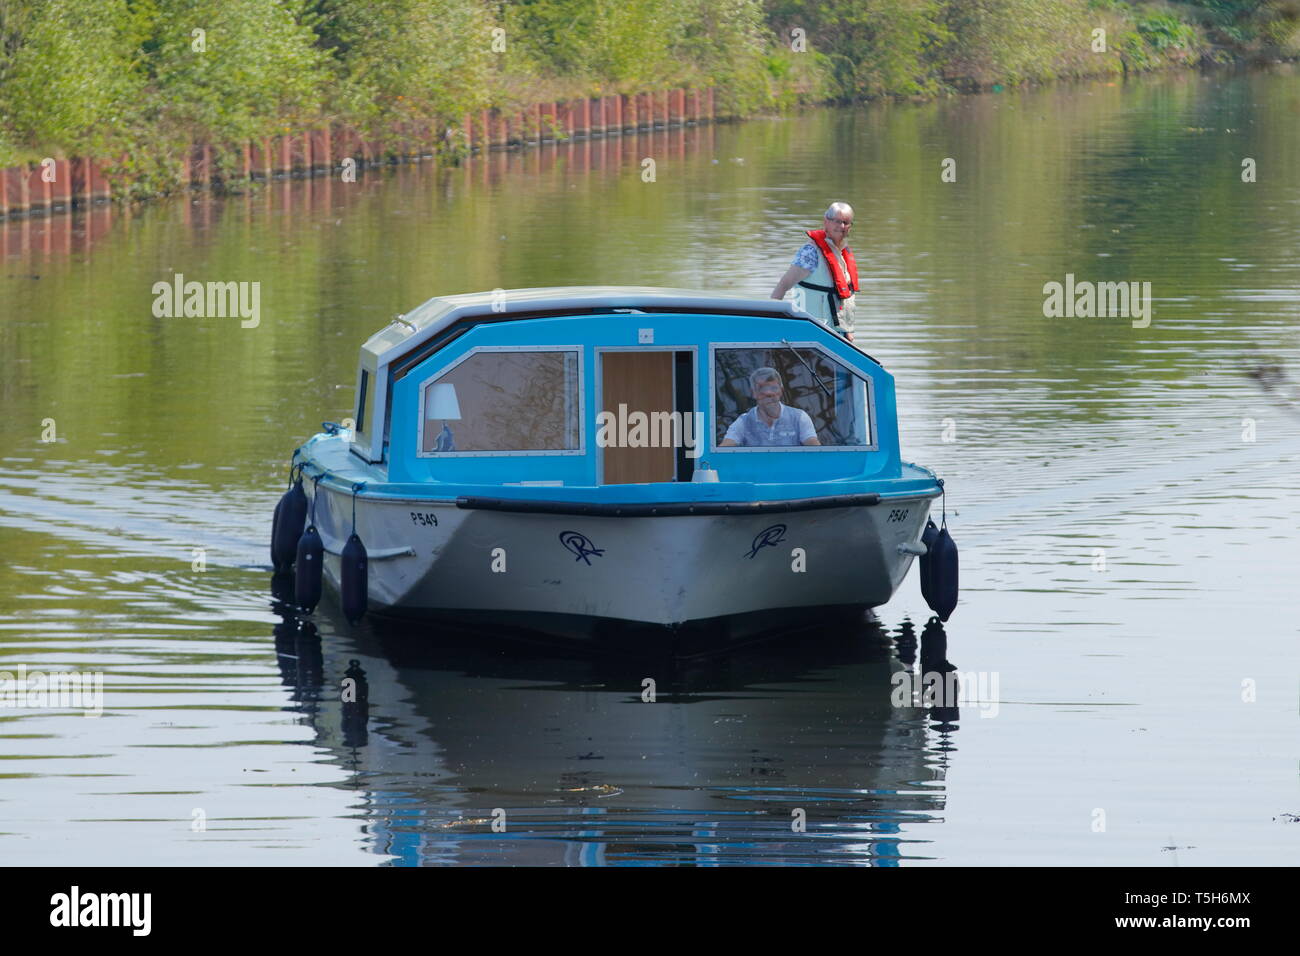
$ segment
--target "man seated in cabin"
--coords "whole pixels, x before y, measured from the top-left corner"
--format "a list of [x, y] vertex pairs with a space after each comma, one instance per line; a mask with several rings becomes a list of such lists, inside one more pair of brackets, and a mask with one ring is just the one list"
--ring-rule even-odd
[[740, 446], [755, 447], [770, 446], [821, 445], [809, 414], [800, 409], [784, 405], [781, 401], [783, 386], [779, 373], [772, 367], [762, 367], [751, 373], [749, 380], [755, 407], [737, 417], [731, 424], [719, 446]]

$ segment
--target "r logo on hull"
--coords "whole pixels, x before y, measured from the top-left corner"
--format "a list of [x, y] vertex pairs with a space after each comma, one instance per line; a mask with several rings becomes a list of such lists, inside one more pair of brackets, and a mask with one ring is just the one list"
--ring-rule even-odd
[[595, 548], [592, 542], [584, 535], [575, 531], [562, 531], [559, 536], [561, 542], [567, 550], [576, 555], [575, 561], [581, 560], [590, 566], [589, 556], [593, 555], [598, 557], [603, 556], [604, 550]]
[[760, 532], [754, 539], [747, 557], [753, 559], [761, 548], [768, 546], [774, 547], [783, 541], [788, 526], [782, 524], [778, 524], [769, 527]]

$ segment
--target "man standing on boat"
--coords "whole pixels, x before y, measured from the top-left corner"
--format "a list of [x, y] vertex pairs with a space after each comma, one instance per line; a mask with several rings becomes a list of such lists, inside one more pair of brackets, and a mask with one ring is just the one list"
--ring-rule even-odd
[[801, 308], [838, 332], [851, 342], [854, 337], [855, 292], [859, 289], [856, 262], [846, 242], [854, 217], [852, 207], [843, 202], [833, 202], [825, 212], [823, 229], [807, 231], [809, 241], [799, 249], [790, 267], [777, 284], [770, 297], [782, 300], [792, 286], [798, 285], [802, 289], [798, 294]]

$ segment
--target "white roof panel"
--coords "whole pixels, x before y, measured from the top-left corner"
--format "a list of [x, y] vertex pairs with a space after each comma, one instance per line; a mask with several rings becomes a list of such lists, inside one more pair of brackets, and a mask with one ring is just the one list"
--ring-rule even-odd
[[460, 319], [481, 315], [506, 315], [517, 313], [602, 309], [645, 309], [664, 311], [679, 308], [693, 310], [716, 310], [722, 314], [735, 309], [778, 317], [809, 318], [789, 301], [755, 298], [744, 295], [648, 287], [604, 286], [569, 286], [495, 291], [434, 297], [402, 316], [367, 340], [362, 349], [374, 355], [376, 370], [405, 354]]

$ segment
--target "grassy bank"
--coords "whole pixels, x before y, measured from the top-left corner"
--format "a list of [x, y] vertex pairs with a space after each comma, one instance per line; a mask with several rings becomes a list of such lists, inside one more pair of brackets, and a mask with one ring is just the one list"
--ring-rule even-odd
[[108, 170], [120, 187], [141, 196], [166, 191], [181, 182], [180, 156], [186, 143], [234, 144], [326, 123], [344, 123], [368, 138], [389, 142], [456, 125], [465, 113], [494, 106], [512, 110], [537, 101], [679, 86], [715, 86], [719, 115], [741, 115], [811, 103], [889, 96], [915, 97], [1070, 77], [1117, 74], [1212, 62], [1292, 57], [1300, 53], [1300, 0], [1192, 0], [1151, 3], [1099, 0], [357, 0], [0, 0], [0, 167], [56, 156], [112, 157]]

